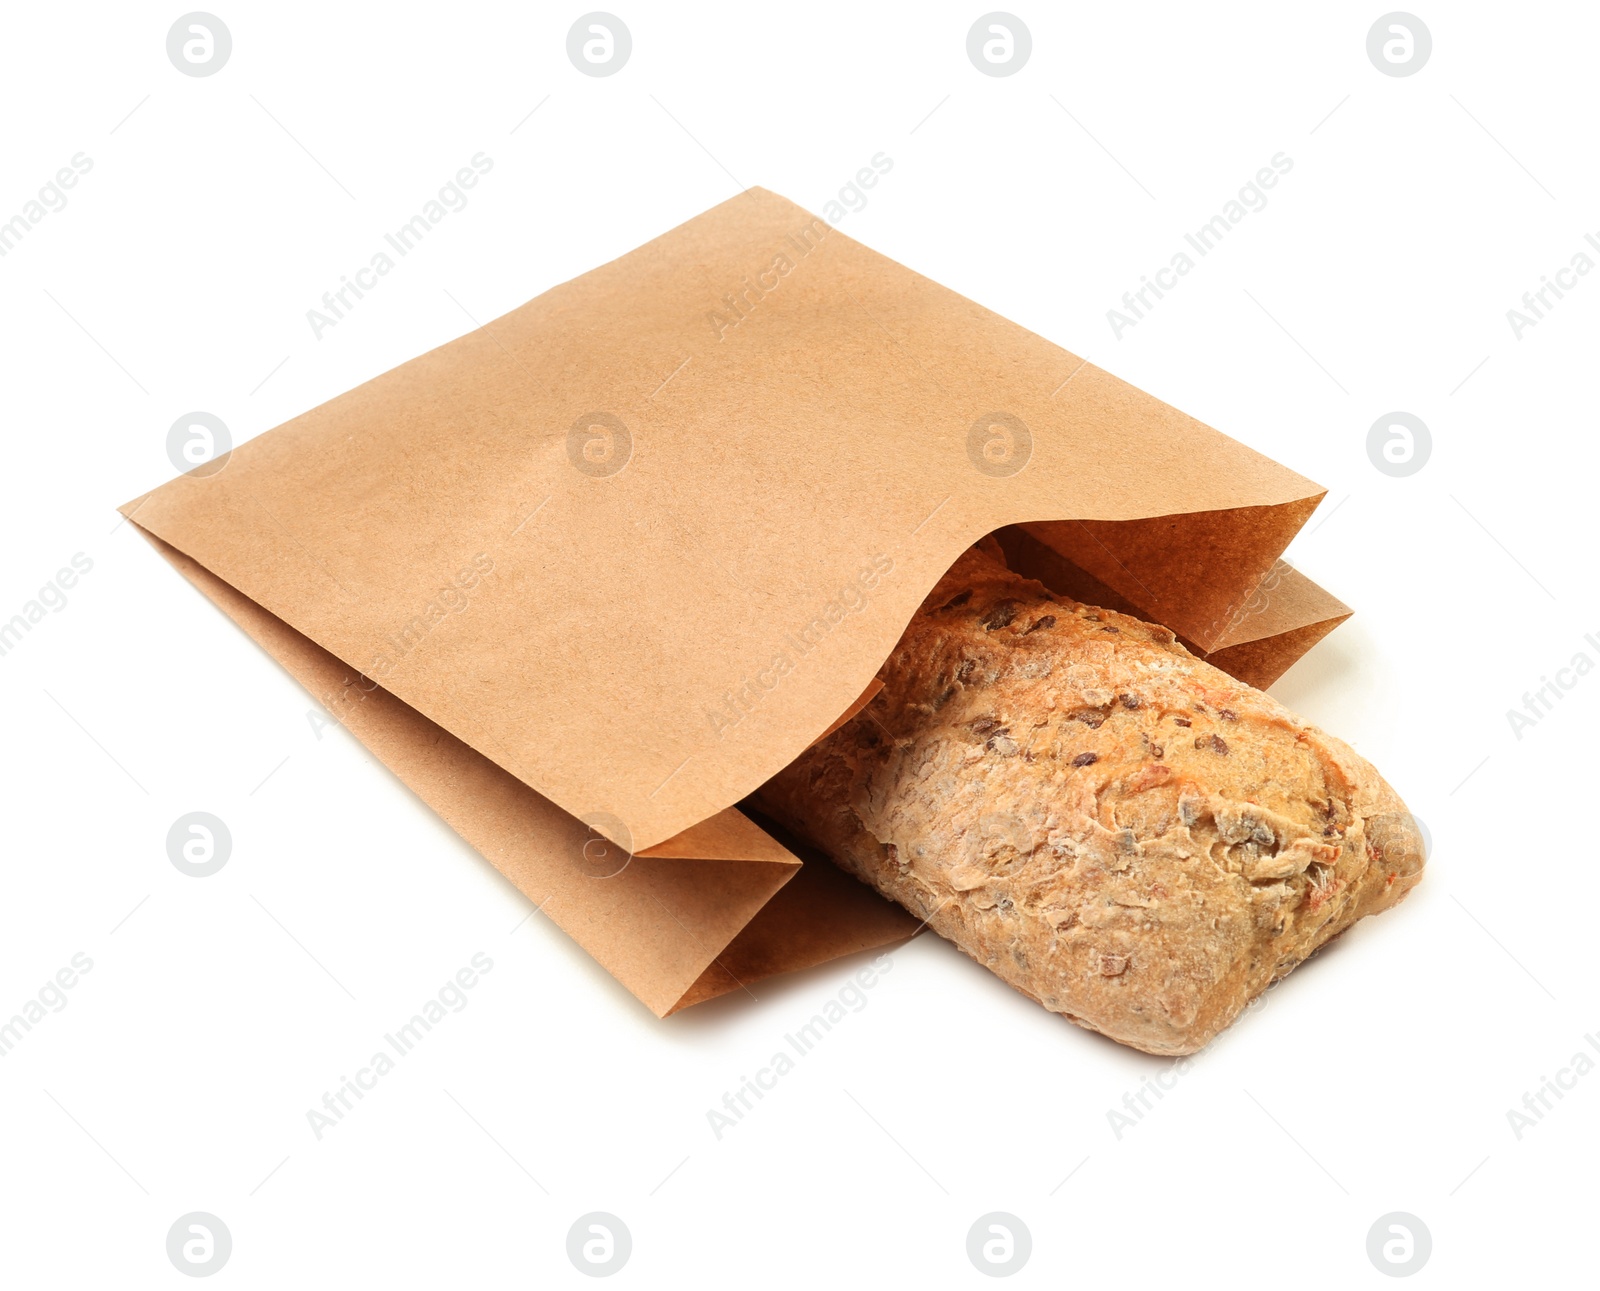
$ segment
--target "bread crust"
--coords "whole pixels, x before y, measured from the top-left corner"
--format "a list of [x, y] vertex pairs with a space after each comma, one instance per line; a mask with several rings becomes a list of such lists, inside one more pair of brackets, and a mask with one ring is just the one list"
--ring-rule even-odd
[[1149, 1053], [1178, 1056], [1201, 1049], [1259, 993], [1361, 917], [1392, 907], [1419, 881], [1424, 863], [1421, 835], [1398, 795], [1366, 761], [1271, 698], [1190, 655], [1166, 629], [1057, 596], [973, 548], [936, 585], [880, 673], [885, 689], [866, 709], [763, 786], [751, 803], [812, 842], [850, 873], [901, 904], [1022, 992], [1074, 1022]]

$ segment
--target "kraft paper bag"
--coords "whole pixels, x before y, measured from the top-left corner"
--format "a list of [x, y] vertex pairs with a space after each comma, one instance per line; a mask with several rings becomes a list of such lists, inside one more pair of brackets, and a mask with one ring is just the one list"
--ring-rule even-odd
[[1001, 317], [857, 243], [782, 197], [754, 188], [615, 260], [256, 438], [121, 508], [159, 550], [454, 828], [658, 1016], [780, 973], [911, 936], [920, 926], [908, 915], [737, 809], [748, 793], [876, 696], [877, 673], [924, 596], [967, 545], [996, 532], [1013, 566], [1063, 592], [1168, 625], [1197, 653], [1262, 686], [1350, 612], [1278, 558], [1324, 494], [1317, 485]]

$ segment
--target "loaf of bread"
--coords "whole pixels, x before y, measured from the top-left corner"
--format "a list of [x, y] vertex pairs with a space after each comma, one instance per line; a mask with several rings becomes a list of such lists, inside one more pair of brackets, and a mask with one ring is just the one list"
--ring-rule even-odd
[[1192, 1054], [1228, 1025], [1256, 995], [1358, 919], [1395, 905], [1419, 880], [1425, 857], [1417, 826], [1394, 790], [1348, 746], [1299, 720], [1273, 699], [1194, 657], [1166, 629], [1059, 597], [973, 548], [938, 582], [880, 673], [885, 689], [866, 709], [761, 787], [750, 803], [814, 844], [850, 873], [899, 903], [1013, 986], [1079, 1025], [1155, 1055]]

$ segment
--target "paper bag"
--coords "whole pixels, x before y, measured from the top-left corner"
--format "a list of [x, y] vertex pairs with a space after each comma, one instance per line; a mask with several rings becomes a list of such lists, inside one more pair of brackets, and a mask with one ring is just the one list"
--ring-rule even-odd
[[875, 894], [782, 842], [736, 808], [743, 797], [874, 696], [876, 674], [927, 592], [967, 545], [997, 530], [1015, 567], [1062, 591], [1167, 624], [1198, 652], [1262, 685], [1350, 611], [1277, 559], [1324, 492], [1316, 485], [1037, 336], [855, 242], [782, 197], [755, 188], [484, 326], [294, 419], [122, 508], [168, 559], [293, 674], [430, 806], [659, 1016], [777, 973], [910, 936], [919, 925]]

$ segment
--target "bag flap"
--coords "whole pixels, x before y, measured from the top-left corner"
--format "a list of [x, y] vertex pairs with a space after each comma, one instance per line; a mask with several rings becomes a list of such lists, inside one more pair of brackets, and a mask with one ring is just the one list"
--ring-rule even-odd
[[633, 850], [648, 850], [723, 812], [794, 758], [862, 694], [923, 598], [966, 545], [1010, 522], [1112, 522], [1095, 534], [1116, 565], [1166, 596], [1143, 522], [1193, 516], [1181, 585], [1214, 619], [1250, 592], [1322, 493], [1320, 487], [1009, 321], [862, 246], [783, 198], [757, 188], [728, 201], [640, 248], [264, 434], [123, 508], [143, 527], [558, 807]]

